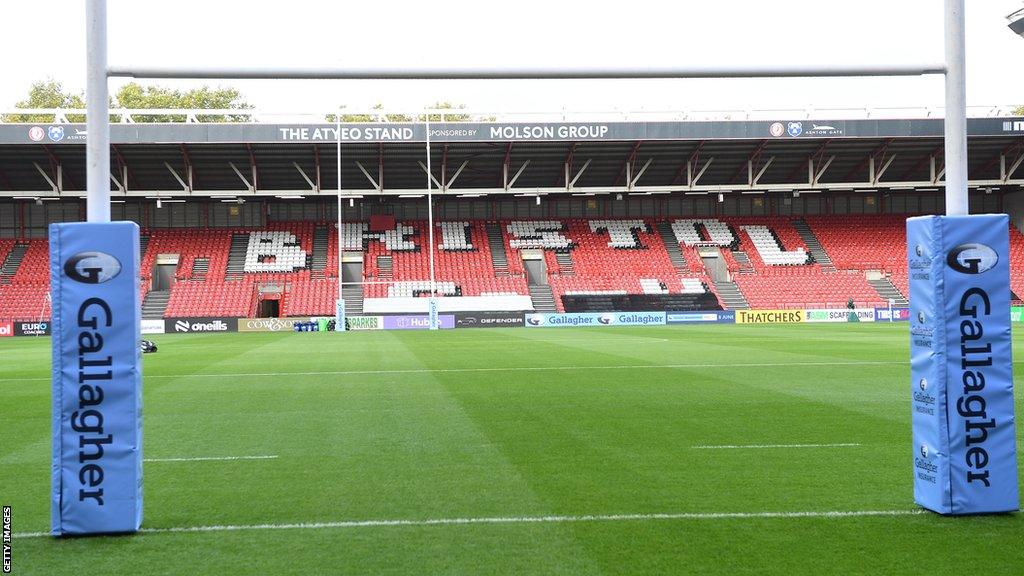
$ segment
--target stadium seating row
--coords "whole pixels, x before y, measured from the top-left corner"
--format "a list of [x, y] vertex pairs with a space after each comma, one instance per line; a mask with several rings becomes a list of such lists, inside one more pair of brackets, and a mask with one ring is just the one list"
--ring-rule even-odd
[[[885, 305], [884, 301], [866, 281], [864, 271], [878, 270], [906, 295], [905, 219], [903, 215], [861, 215], [853, 216], [805, 216], [805, 221], [835, 266], [825, 270], [810, 258], [808, 248], [788, 217], [671, 219], [667, 222], [687, 264], [677, 269], [657, 229], [660, 221], [640, 218], [612, 219], [520, 220], [498, 222], [507, 265], [497, 267], [488, 237], [487, 222], [475, 220], [437, 222], [433, 231], [435, 275], [440, 292], [447, 295], [478, 296], [493, 294], [528, 295], [529, 291], [521, 250], [542, 250], [547, 279], [560, 311], [563, 296], [607, 294], [701, 294], [715, 291], [697, 249], [717, 250], [734, 281], [753, 308], [841, 305], [851, 298], [859, 305]], [[158, 257], [175, 257], [177, 265], [166, 316], [253, 315], [258, 302], [260, 284], [280, 284], [283, 315], [332, 314], [337, 293], [338, 229], [330, 223], [272, 222], [263, 229], [166, 229], [142, 231], [147, 247], [142, 258], [142, 295], [146, 295]], [[367, 222], [345, 222], [340, 233], [346, 251], [363, 252], [363, 280], [363, 295], [368, 298], [421, 296], [429, 291], [430, 264], [426, 221], [391, 222], [373, 231]], [[27, 249], [14, 275], [0, 279], [0, 319], [33, 318], [48, 315], [49, 264], [47, 239], [24, 239]], [[1011, 235], [1011, 286], [1017, 294], [1024, 294], [1024, 235], [1015, 230]], [[0, 239], [0, 263], [16, 244], [12, 239]], [[314, 271], [314, 236], [320, 243], [320, 266]]]

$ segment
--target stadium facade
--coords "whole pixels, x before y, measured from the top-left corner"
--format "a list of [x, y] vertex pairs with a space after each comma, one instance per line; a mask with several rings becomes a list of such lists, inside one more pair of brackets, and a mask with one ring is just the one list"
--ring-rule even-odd
[[[632, 312], [702, 313], [717, 322], [723, 309], [802, 310], [801, 318], [827, 318], [837, 308], [871, 309], [906, 304], [905, 216], [943, 211], [943, 124], [940, 118], [910, 119], [518, 122], [318, 123], [207, 122], [193, 113], [187, 123], [112, 123], [113, 219], [135, 220], [143, 229], [143, 292], [148, 320], [193, 331], [268, 326], [234, 318], [291, 317], [274, 326], [291, 326], [296, 319], [332, 315], [341, 277], [350, 316], [369, 316], [361, 325], [382, 325], [388, 316], [422, 314], [430, 290], [426, 150], [429, 130], [436, 288], [452, 324], [516, 322], [516, 314], [580, 313]], [[85, 125], [70, 123], [0, 124], [0, 319], [13, 325], [36, 323], [49, 317], [46, 229], [51, 222], [84, 220]], [[972, 117], [967, 124], [971, 213], [1006, 212], [1012, 216], [1013, 290], [1021, 294], [1024, 209], [1024, 117]], [[792, 318], [793, 314], [742, 314], [743, 318]]]

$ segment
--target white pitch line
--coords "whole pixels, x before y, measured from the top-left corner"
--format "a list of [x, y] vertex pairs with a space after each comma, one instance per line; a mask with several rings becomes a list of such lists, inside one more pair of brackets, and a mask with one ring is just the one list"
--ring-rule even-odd
[[[924, 509], [901, 509], [894, 510], [835, 511], [755, 512], [712, 512], [592, 515], [564, 515], [464, 518], [356, 520], [347, 521], [279, 524], [227, 525], [157, 528], [144, 528], [139, 531], [144, 534], [223, 532], [237, 531], [388, 527], [416, 527], [493, 524], [536, 524], [559, 523], [661, 521], [683, 520], [780, 519], [819, 518], [832, 519], [866, 517], [886, 517], [924, 514]], [[15, 533], [12, 538], [34, 538], [51, 536], [46, 532]]]
[[183, 462], [206, 461], [226, 461], [249, 460], [256, 460], [275, 459], [279, 457], [278, 455], [254, 455], [252, 456], [238, 456], [216, 457], [189, 457], [167, 458], [145, 458], [143, 462]]
[[645, 369], [707, 368], [812, 366], [873, 365], [909, 364], [909, 361], [853, 361], [849, 362], [785, 362], [763, 363], [738, 363], [722, 364], [714, 363], [668, 364], [655, 365], [647, 364], [595, 366], [550, 366], [528, 367], [489, 367], [467, 368], [438, 368], [373, 370], [286, 372], [236, 373], [211, 373], [176, 375], [155, 375], [148, 378], [213, 377], [238, 377], [255, 376], [259, 377], [337, 375], [375, 375], [425, 373], [464, 373], [487, 372], [552, 371]]
[[[900, 365], [908, 365], [910, 361], [839, 361], [837, 362], [777, 362], [755, 363], [732, 363], [648, 364], [624, 365], [504, 367], [395, 369], [387, 370], [357, 370], [335, 371], [228, 373], [166, 374], [146, 375], [146, 379], [165, 378], [184, 378], [201, 377], [205, 378], [222, 377], [232, 378], [256, 376], [261, 377], [336, 375], [371, 375], [435, 373], [511, 372], [548, 371], [617, 370], [699, 368], [751, 368], [774, 367]], [[0, 378], [0, 382], [29, 381], [41, 381], [50, 379], [51, 378]]]
[[774, 444], [752, 445], [699, 445], [690, 447], [693, 449], [774, 449], [797, 448], [815, 448], [838, 447], [858, 447], [862, 445], [858, 443], [826, 443], [824, 444]]

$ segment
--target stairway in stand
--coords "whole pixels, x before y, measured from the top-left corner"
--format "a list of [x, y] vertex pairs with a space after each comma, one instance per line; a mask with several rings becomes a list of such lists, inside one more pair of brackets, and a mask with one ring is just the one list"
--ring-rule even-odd
[[226, 280], [237, 280], [243, 277], [245, 269], [245, 261], [248, 248], [249, 238], [249, 234], [233, 234], [232, 237], [226, 273]]
[[209, 270], [209, 258], [196, 258], [193, 262], [193, 266], [191, 279], [200, 282], [204, 282]]
[[342, 287], [342, 295], [345, 305], [345, 311], [346, 315], [363, 314], [363, 300], [364, 298], [362, 285], [346, 285]]
[[28, 249], [28, 245], [24, 244], [16, 244], [7, 255], [0, 267], [0, 284], [9, 284], [20, 266], [25, 254]]
[[895, 307], [908, 307], [909, 303], [905, 296], [895, 287], [888, 278], [884, 277], [876, 280], [868, 280], [868, 284], [872, 286], [877, 293], [886, 301], [892, 300]]
[[567, 276], [574, 276], [573, 260], [570, 252], [566, 251], [556, 251], [555, 253], [557, 262], [559, 266], [559, 274]]
[[712, 281], [720, 301], [726, 309], [734, 310], [739, 309], [750, 309], [750, 305], [736, 284], [730, 281], [720, 280], [722, 281]]
[[818, 265], [820, 265], [823, 271], [835, 273], [836, 269], [831, 259], [820, 243], [807, 223], [802, 218], [792, 222], [793, 226], [806, 244], [810, 254]]
[[161, 290], [159, 291], [151, 291], [147, 293], [142, 305], [142, 319], [159, 319], [163, 318], [165, 312], [170, 298], [170, 290]]
[[659, 222], [656, 226], [658, 232], [666, 248], [670, 260], [677, 272], [684, 272], [689, 270], [687, 261], [681, 250], [677, 239], [670, 226], [667, 222]]
[[317, 279], [322, 279], [326, 277], [324, 271], [327, 266], [328, 251], [329, 233], [327, 228], [323, 226], [318, 226], [315, 230], [314, 234], [312, 260], [311, 277]]
[[379, 277], [382, 279], [393, 279], [393, 261], [391, 256], [379, 255], [376, 259], [377, 266], [379, 273]]
[[500, 225], [496, 223], [487, 223], [486, 228], [493, 265], [496, 276], [509, 276], [507, 254]]
[[555, 312], [557, 311], [552, 290], [549, 285], [530, 285], [529, 290], [535, 311], [540, 312]]
[[752, 274], [756, 272], [747, 254], [741, 250], [732, 250], [731, 253], [734, 258], [739, 265], [739, 273], [744, 274]]

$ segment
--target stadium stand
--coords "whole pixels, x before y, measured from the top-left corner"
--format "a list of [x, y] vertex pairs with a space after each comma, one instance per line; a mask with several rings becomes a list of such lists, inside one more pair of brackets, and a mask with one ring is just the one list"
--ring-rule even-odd
[[[556, 274], [549, 274], [549, 283], [555, 296], [556, 305], [561, 312], [565, 310], [564, 296], [600, 296], [604, 294], [678, 294], [682, 292], [680, 276], [671, 262], [660, 237], [651, 224], [640, 219], [614, 220], [576, 220], [566, 221], [564, 234], [548, 237], [543, 246], [571, 252], [572, 274], [563, 274], [556, 261]], [[584, 306], [585, 298], [574, 298], [576, 306]], [[591, 298], [596, 304], [601, 298]], [[517, 223], [512, 222], [510, 229]]]
[[[15, 242], [9, 241], [5, 243], [7, 247], [4, 259], [14, 251], [20, 252], [24, 250], [23, 254], [16, 267], [11, 262], [11, 269], [5, 269], [4, 277], [0, 285], [0, 319], [29, 319], [50, 318], [49, 283], [49, 242], [44, 239], [27, 239]], [[4, 252], [4, 245], [0, 245], [0, 252]], [[18, 249], [18, 245], [27, 247]]]
[[[867, 278], [882, 278], [906, 296], [905, 215], [805, 216], [803, 237], [788, 217], [735, 217], [655, 220], [649, 219], [444, 220], [435, 223], [435, 266], [438, 292], [448, 297], [527, 297], [530, 293], [523, 257], [533, 250], [559, 311], [630, 309], [623, 306], [720, 308], [711, 269], [706, 269], [698, 250], [717, 250], [725, 272], [753, 308], [843, 307], [850, 298], [859, 306], [884, 306], [888, 301]], [[149, 290], [158, 258], [174, 256], [177, 261], [164, 317], [254, 316], [261, 300], [279, 300], [281, 316], [332, 315], [338, 287], [337, 229], [329, 223], [277, 221], [258, 228], [179, 228], [143, 230], [142, 296]], [[426, 221], [391, 221], [389, 227], [373, 229], [368, 222], [346, 222], [341, 232], [346, 251], [363, 253], [363, 280], [370, 282], [362, 287], [368, 299], [418, 299], [430, 293]], [[0, 240], [0, 319], [35, 319], [49, 316], [48, 242], [44, 239]], [[1024, 234], [1015, 228], [1011, 232], [1011, 286], [1016, 294], [1024, 294]], [[670, 229], [686, 261], [673, 264], [658, 226]], [[810, 257], [805, 237], [817, 242], [831, 264], [820, 265]], [[493, 240], [504, 246], [508, 261], [499, 266], [492, 255]]]
[[[453, 222], [435, 222], [434, 238], [435, 248], [435, 278], [438, 289], [444, 294], [451, 296], [483, 296], [505, 294], [528, 295], [520, 266], [518, 274], [498, 277], [489, 249], [485, 222], [479, 221], [471, 222], [457, 221]], [[403, 297], [428, 295], [430, 278], [427, 229], [427, 221], [408, 221], [396, 224], [396, 228], [379, 234], [375, 232], [364, 235], [362, 240], [365, 246], [364, 279], [371, 282], [389, 281], [393, 284], [368, 284], [363, 288], [367, 298]]]
[[901, 215], [867, 215], [845, 216], [834, 215], [830, 216], [809, 216], [804, 218], [829, 255], [835, 267], [841, 270], [852, 270], [863, 271], [876, 270], [886, 275], [904, 297], [908, 296], [908, 279], [907, 275], [905, 217]]

